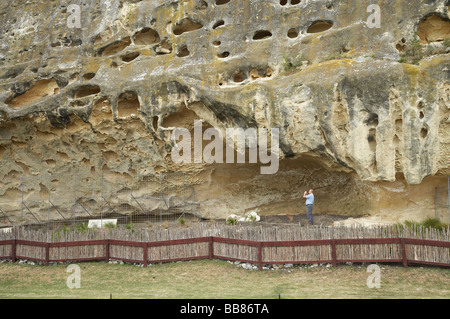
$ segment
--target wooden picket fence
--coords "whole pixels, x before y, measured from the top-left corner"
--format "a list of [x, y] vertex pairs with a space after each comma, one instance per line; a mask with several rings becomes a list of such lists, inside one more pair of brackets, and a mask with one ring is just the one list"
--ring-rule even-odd
[[450, 229], [441, 231], [420, 227], [406, 227], [397, 225], [370, 227], [301, 227], [294, 225], [273, 226], [258, 224], [232, 226], [208, 223], [196, 223], [188, 227], [176, 226], [165, 227], [157, 226], [148, 229], [131, 231], [126, 229], [101, 229], [84, 232], [70, 231], [44, 231], [15, 228], [9, 233], [0, 233], [0, 259], [10, 259], [14, 262], [19, 259], [38, 261], [47, 265], [53, 262], [69, 262], [103, 260], [107, 262], [111, 260], [119, 260], [147, 265], [153, 263], [200, 259], [219, 259], [255, 263], [261, 270], [264, 264], [299, 264], [330, 263], [335, 266], [339, 263], [350, 262], [385, 262], [402, 263], [405, 267], [409, 264], [420, 264], [450, 267]]

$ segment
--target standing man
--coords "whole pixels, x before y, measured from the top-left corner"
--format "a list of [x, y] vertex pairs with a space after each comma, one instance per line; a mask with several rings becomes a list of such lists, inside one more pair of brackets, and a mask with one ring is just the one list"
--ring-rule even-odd
[[304, 193], [303, 198], [306, 198], [307, 216], [309, 225], [313, 225], [313, 214], [312, 216], [314, 200], [313, 189], [310, 189], [308, 195], [306, 191]]

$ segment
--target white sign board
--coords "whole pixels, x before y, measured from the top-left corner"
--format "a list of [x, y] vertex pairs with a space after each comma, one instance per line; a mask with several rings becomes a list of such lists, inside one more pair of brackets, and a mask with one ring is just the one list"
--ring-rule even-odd
[[117, 219], [99, 219], [97, 220], [89, 220], [88, 227], [89, 228], [94, 228], [92, 227], [100, 228], [104, 227], [107, 224], [113, 224], [115, 227], [117, 224]]

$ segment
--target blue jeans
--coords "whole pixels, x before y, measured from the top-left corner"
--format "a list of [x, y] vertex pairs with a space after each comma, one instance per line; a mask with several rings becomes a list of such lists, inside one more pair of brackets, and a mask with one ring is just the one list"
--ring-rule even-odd
[[313, 214], [312, 216], [313, 209], [313, 205], [306, 205], [307, 209], [307, 214], [308, 222], [311, 226], [313, 223]]

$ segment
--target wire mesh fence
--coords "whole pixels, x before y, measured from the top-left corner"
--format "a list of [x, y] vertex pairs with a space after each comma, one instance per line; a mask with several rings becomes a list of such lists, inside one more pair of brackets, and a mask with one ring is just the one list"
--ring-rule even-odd
[[155, 223], [175, 221], [181, 218], [199, 218], [200, 206], [196, 201], [194, 188], [186, 186], [184, 173], [170, 173], [150, 175], [141, 175], [130, 172], [122, 172], [103, 171], [84, 174], [48, 175], [29, 177], [12, 178], [3, 181], [5, 187], [0, 192], [0, 228], [23, 225], [34, 226], [46, 225], [50, 228], [89, 222], [89, 220], [116, 220], [118, 224], [141, 223]]

